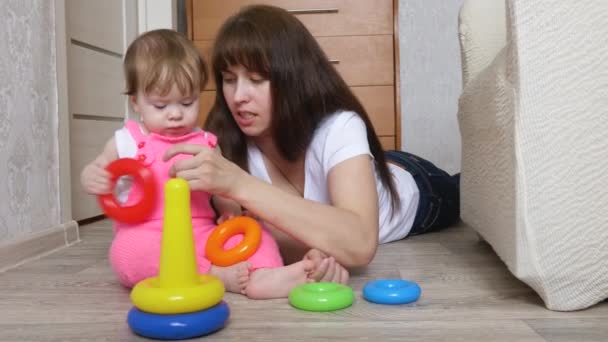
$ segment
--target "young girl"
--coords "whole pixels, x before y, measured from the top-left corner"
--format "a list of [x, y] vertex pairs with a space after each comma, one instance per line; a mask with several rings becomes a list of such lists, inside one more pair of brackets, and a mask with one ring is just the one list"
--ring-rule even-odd
[[198, 163], [175, 163], [171, 172], [188, 180], [194, 188], [231, 198], [273, 227], [291, 246], [295, 241], [333, 256], [346, 267], [366, 266], [373, 258], [378, 244], [446, 227], [459, 219], [458, 181], [423, 159], [401, 151], [390, 151], [385, 155], [366, 111], [334, 68], [313, 37], [298, 19], [286, 11], [272, 6], [257, 5], [245, 8], [227, 20], [218, 34], [214, 45], [212, 67], [217, 86], [217, 97], [205, 127], [219, 136], [222, 149], [227, 159], [200, 147], [184, 144], [176, 145], [167, 152], [166, 159], [178, 153], [192, 153]]
[[[219, 149], [213, 149], [217, 137], [195, 127], [199, 109], [199, 96], [207, 78], [205, 65], [196, 48], [187, 39], [177, 32], [163, 29], [148, 32], [140, 36], [129, 47], [124, 58], [124, 71], [126, 79], [126, 92], [134, 112], [139, 113], [140, 121], [127, 121], [125, 127], [117, 131], [100, 155], [83, 169], [81, 178], [83, 186], [89, 193], [97, 195], [111, 192], [109, 174], [104, 168], [116, 158], [137, 158], [153, 171], [158, 189], [162, 189], [169, 178], [169, 168], [177, 161], [191, 164], [190, 155], [176, 155], [172, 158], [163, 160], [163, 155], [168, 148], [175, 144], [185, 143], [208, 149], [219, 156]], [[276, 243], [267, 231], [263, 230], [261, 243], [256, 253], [246, 261], [227, 267], [218, 267], [210, 264], [204, 253], [207, 238], [215, 227], [214, 221], [215, 213], [210, 204], [210, 194], [203, 191], [191, 191], [192, 219], [199, 272], [216, 275], [223, 281], [228, 291], [247, 294], [255, 298], [285, 297], [293, 286], [313, 280], [314, 273], [319, 271], [313, 259], [305, 259], [292, 265], [284, 266]], [[160, 253], [164, 196], [161, 192], [158, 197], [155, 210], [144, 223], [133, 225], [115, 223], [115, 236], [110, 249], [111, 266], [123, 285], [131, 287], [141, 280], [157, 274]], [[240, 215], [241, 208], [218, 196], [214, 196], [215, 205], [224, 218], [228, 215]], [[126, 204], [136, 201], [141, 195], [136, 187], [128, 190]], [[236, 236], [227, 242], [226, 248], [234, 247], [241, 238]]]

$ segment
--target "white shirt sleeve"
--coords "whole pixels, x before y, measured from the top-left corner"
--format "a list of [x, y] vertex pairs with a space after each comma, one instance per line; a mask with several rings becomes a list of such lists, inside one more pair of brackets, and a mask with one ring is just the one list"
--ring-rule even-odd
[[137, 145], [134, 139], [131, 135], [129, 131], [126, 127], [124, 127], [114, 132], [116, 133], [114, 134], [115, 140], [117, 151], [119, 158], [134, 158], [137, 153]]
[[327, 138], [325, 142], [324, 163], [326, 170], [329, 170], [339, 163], [356, 156], [366, 154], [373, 158], [373, 156], [370, 151], [365, 124], [363, 120], [354, 112], [342, 112], [336, 116], [335, 120], [329, 123]]
[[[120, 158], [135, 158], [137, 151], [137, 144], [127, 128], [123, 126], [123, 128], [116, 130], [114, 135], [118, 156]], [[132, 184], [132, 177], [128, 176], [123, 176], [118, 179], [115, 187], [115, 191], [118, 201], [122, 204], [126, 203]]]

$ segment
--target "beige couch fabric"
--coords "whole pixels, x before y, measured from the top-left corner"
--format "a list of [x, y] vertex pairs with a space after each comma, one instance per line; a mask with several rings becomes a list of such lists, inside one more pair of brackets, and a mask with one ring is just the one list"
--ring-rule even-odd
[[608, 297], [608, 2], [600, 0], [590, 1], [558, 1], [511, 0], [467, 0], [461, 10], [460, 24], [464, 88], [459, 107], [459, 121], [462, 139], [461, 207], [463, 220], [474, 228], [494, 249], [514, 275], [531, 286], [542, 298], [549, 309], [566, 311], [586, 308]]

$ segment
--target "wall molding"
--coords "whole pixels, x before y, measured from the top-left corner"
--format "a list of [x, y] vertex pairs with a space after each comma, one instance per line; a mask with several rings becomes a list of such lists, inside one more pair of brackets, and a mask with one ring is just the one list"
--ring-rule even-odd
[[15, 241], [0, 245], [0, 273], [21, 265], [31, 260], [34, 260], [66, 247], [73, 245], [80, 242], [78, 222], [72, 220], [49, 229], [29, 236], [22, 240]]

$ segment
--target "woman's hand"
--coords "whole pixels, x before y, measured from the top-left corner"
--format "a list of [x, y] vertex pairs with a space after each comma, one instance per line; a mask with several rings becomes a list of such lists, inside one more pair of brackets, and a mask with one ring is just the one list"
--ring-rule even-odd
[[214, 150], [206, 146], [190, 144], [176, 144], [168, 149], [163, 158], [165, 162], [178, 154], [190, 154], [192, 157], [175, 162], [171, 167], [169, 176], [181, 178], [188, 181], [191, 189], [208, 192], [212, 194], [223, 196], [228, 198], [232, 198], [234, 193], [249, 175], [237, 165], [226, 159]]
[[332, 257], [329, 256], [317, 249], [312, 249], [304, 255], [304, 260], [310, 260], [314, 263], [313, 272], [307, 277], [310, 279], [321, 282], [331, 282], [343, 284], [347, 285], [349, 278], [349, 272]]

